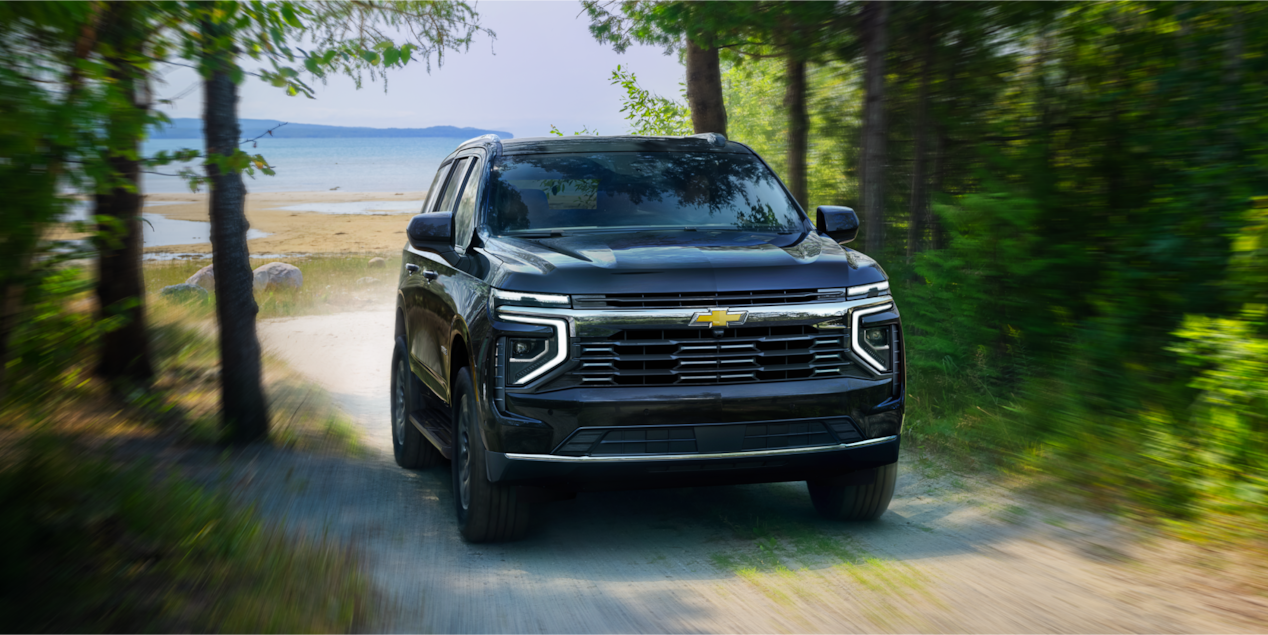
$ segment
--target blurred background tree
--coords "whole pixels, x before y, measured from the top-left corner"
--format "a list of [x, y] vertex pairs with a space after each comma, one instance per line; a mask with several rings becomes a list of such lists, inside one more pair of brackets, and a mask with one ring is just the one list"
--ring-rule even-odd
[[[1240, 510], [1268, 509], [1263, 477], [1268, 444], [1263, 424], [1247, 401], [1219, 398], [1213, 376], [1244, 396], [1263, 392], [1263, 321], [1252, 307], [1265, 302], [1268, 275], [1262, 210], [1251, 199], [1268, 193], [1268, 119], [1262, 112], [1268, 89], [1268, 8], [1252, 3], [801, 3], [794, 8], [811, 22], [812, 36], [797, 38], [806, 58], [804, 80], [793, 56], [779, 54], [779, 10], [762, 3], [713, 7], [762, 17], [758, 21], [686, 22], [696, 9], [690, 2], [585, 3], [600, 41], [641, 41], [677, 47], [708, 32], [721, 51], [720, 72], [729, 133], [767, 158], [795, 193], [806, 178], [805, 205], [854, 204], [864, 217], [865, 235], [857, 246], [885, 264], [905, 312], [912, 391], [908, 435], [919, 442], [971, 451], [970, 456], [1027, 457], [1039, 469], [1114, 501], [1171, 512], [1228, 504]], [[1235, 470], [1198, 470], [1185, 467], [1230, 438], [1245, 446]], [[802, 127], [809, 129], [804, 178], [797, 160]], [[796, 108], [797, 85], [805, 84], [807, 126]], [[1188, 489], [1161, 485], [1171, 477], [1189, 483]], [[1240, 430], [1207, 440], [1205, 430]]]

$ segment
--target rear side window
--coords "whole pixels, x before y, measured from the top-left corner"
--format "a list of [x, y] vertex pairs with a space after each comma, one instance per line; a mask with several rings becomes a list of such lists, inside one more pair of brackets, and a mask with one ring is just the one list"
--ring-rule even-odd
[[454, 162], [450, 177], [437, 205], [433, 211], [454, 211], [454, 206], [460, 190], [464, 182], [468, 166], [470, 162], [470, 158], [463, 158]]

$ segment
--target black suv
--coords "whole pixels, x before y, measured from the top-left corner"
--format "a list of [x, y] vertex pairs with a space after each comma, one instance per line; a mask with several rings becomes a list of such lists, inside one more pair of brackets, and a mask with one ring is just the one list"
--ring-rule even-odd
[[828, 518], [871, 519], [883, 514], [893, 494], [904, 408], [905, 369], [900, 318], [885, 274], [873, 259], [839, 245], [856, 237], [859, 219], [850, 208], [819, 206], [816, 226], [765, 162], [748, 147], [713, 133], [686, 137], [587, 137], [502, 140], [491, 134], [465, 142], [443, 162], [432, 183], [422, 214], [411, 218], [399, 281], [391, 389], [395, 458], [405, 468], [427, 468], [450, 458], [461, 535], [469, 541], [512, 540], [526, 531], [528, 501], [548, 492], [806, 480], [815, 509]]

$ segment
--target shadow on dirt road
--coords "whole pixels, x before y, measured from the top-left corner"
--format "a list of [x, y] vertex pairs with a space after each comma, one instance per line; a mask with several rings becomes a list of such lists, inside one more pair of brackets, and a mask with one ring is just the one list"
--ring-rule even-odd
[[329, 390], [362, 429], [369, 456], [354, 459], [269, 450], [237, 459], [234, 477], [266, 511], [295, 530], [353, 540], [367, 553], [372, 579], [387, 600], [374, 611], [376, 629], [437, 632], [515, 632], [1056, 631], [1262, 631], [1251, 598], [1233, 599], [1194, 592], [1186, 580], [1154, 568], [1120, 527], [1102, 518], [1040, 507], [994, 487], [902, 463], [895, 502], [878, 523], [829, 523], [816, 518], [802, 483], [579, 494], [576, 499], [538, 504], [529, 538], [506, 545], [467, 545], [457, 537], [448, 465], [426, 471], [401, 470], [392, 462], [387, 393], [393, 314], [387, 309], [269, 321], [259, 325], [264, 345]]

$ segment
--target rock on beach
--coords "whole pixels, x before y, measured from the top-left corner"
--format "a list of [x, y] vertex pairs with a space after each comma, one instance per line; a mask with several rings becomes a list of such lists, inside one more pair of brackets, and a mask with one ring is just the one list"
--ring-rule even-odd
[[204, 288], [196, 284], [186, 283], [170, 285], [163, 288], [160, 292], [160, 296], [171, 301], [180, 302], [185, 302], [203, 300], [209, 297], [209, 292]]
[[263, 265], [254, 270], [254, 280], [253, 284], [256, 291], [269, 290], [284, 288], [301, 289], [303, 284], [303, 276], [301, 270], [293, 265], [278, 262], [274, 262]]
[[184, 282], [188, 285], [196, 285], [210, 293], [214, 293], [215, 289], [213, 265], [207, 265], [199, 270]]

